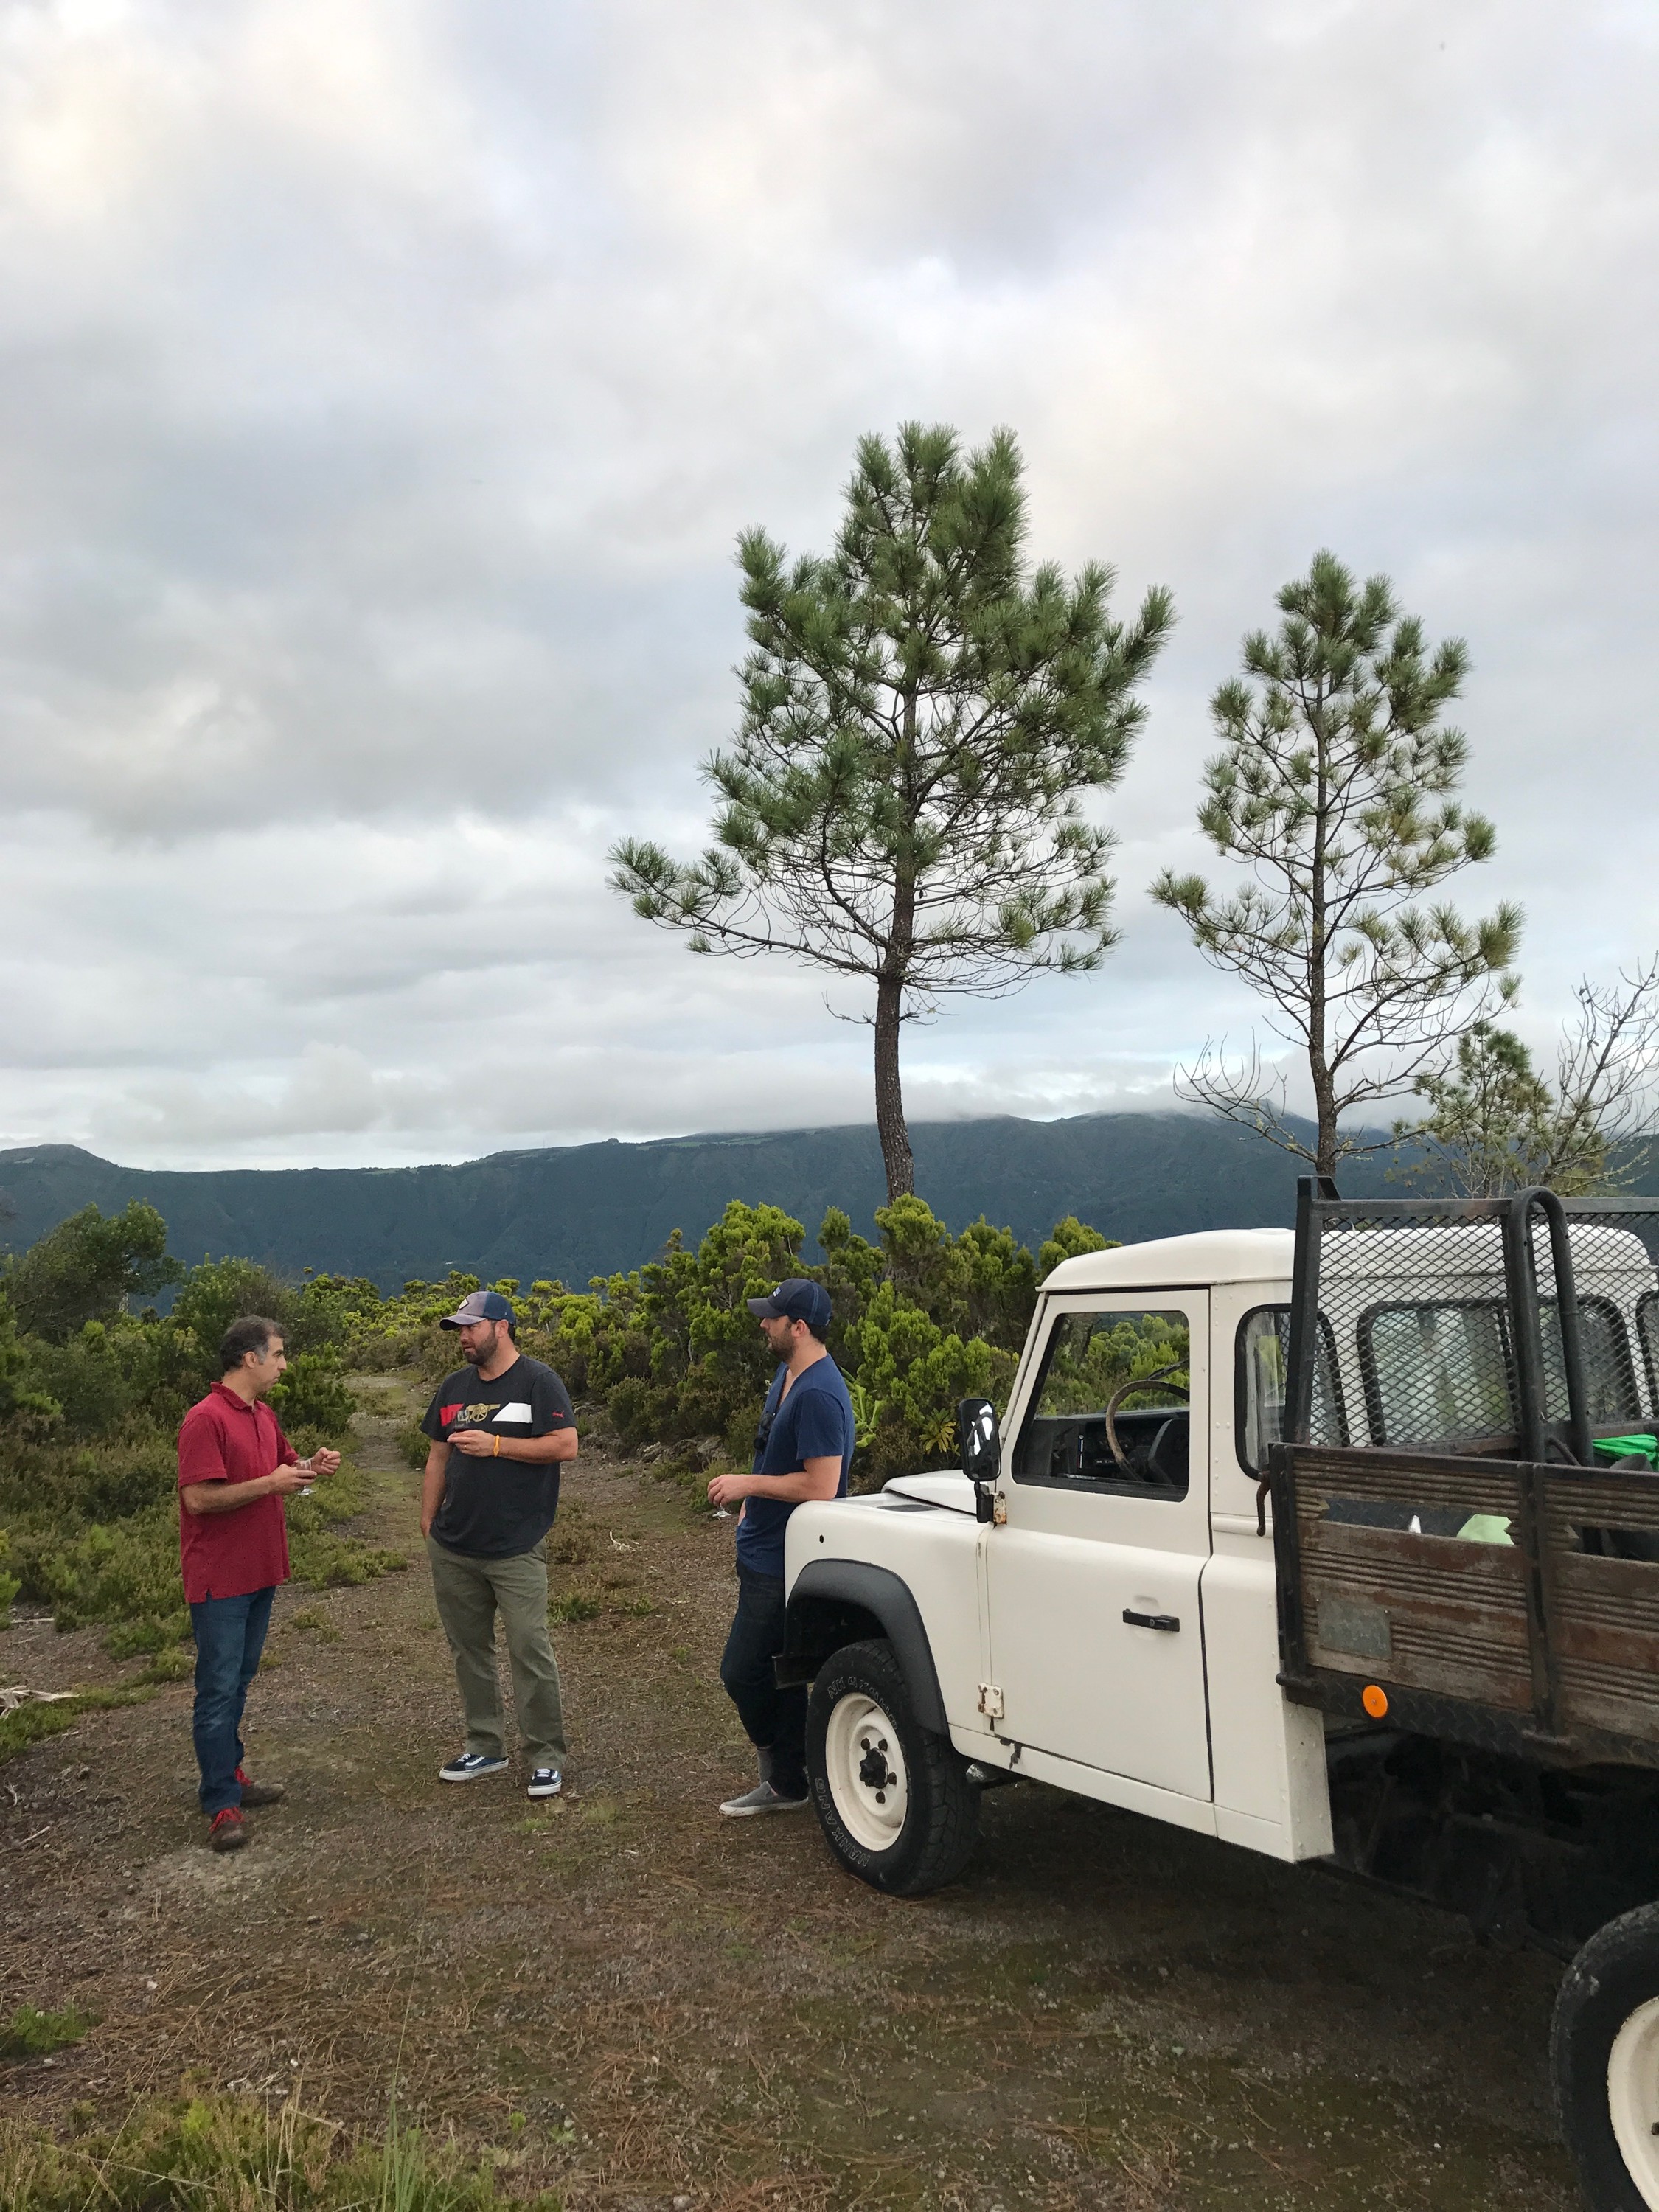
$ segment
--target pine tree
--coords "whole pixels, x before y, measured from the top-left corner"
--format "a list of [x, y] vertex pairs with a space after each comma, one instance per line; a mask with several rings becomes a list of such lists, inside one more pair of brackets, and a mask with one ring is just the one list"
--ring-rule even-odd
[[1659, 1062], [1659, 961], [1658, 957], [1613, 987], [1581, 982], [1575, 994], [1577, 1010], [1559, 1043], [1553, 1085], [1535, 1071], [1523, 1040], [1489, 1022], [1478, 1022], [1459, 1039], [1451, 1061], [1419, 1074], [1413, 1087], [1431, 1109], [1417, 1125], [1396, 1124], [1396, 1135], [1422, 1140], [1431, 1146], [1424, 1170], [1441, 1170], [1468, 1196], [1493, 1196], [1536, 1183], [1570, 1195], [1603, 1190], [1627, 1179], [1641, 1163], [1656, 1125], [1653, 1085]]
[[1206, 764], [1200, 824], [1219, 854], [1249, 868], [1251, 881], [1216, 891], [1200, 876], [1163, 873], [1152, 895], [1186, 921], [1201, 952], [1217, 966], [1239, 975], [1273, 1007], [1267, 1027], [1306, 1054], [1315, 1108], [1316, 1141], [1308, 1146], [1262, 1083], [1259, 1053], [1232, 1066], [1211, 1046], [1179, 1079], [1183, 1093], [1257, 1129], [1330, 1176], [1345, 1153], [1366, 1149], [1339, 1127], [1352, 1109], [1403, 1091], [1466, 1025], [1512, 997], [1522, 910], [1508, 902], [1476, 923], [1422, 896], [1454, 873], [1491, 855], [1496, 841], [1491, 823], [1453, 799], [1468, 757], [1466, 738], [1440, 718], [1467, 676], [1467, 648], [1455, 638], [1428, 652], [1419, 619], [1401, 614], [1388, 578], [1374, 575], [1361, 586], [1329, 551], [1316, 554], [1307, 575], [1278, 593], [1282, 620], [1276, 636], [1256, 631], [1243, 641], [1243, 676], [1219, 687], [1211, 706], [1224, 749]]
[[877, 1118], [890, 1200], [915, 1189], [900, 1069], [901, 1026], [954, 993], [995, 997], [1042, 974], [1092, 970], [1113, 943], [1109, 833], [1084, 815], [1083, 795], [1115, 785], [1146, 709], [1134, 696], [1172, 624], [1170, 594], [1152, 589], [1129, 624], [1110, 617], [1111, 571], [1090, 563], [1069, 583], [1056, 566], [1027, 567], [1023, 461], [1009, 431], [964, 454], [953, 430], [908, 423], [891, 447], [874, 434], [860, 441], [835, 550], [793, 562], [760, 529], [738, 541], [750, 652], [740, 668], [744, 714], [736, 742], [702, 770], [719, 802], [710, 848], [690, 865], [633, 839], [614, 848], [612, 881], [644, 918], [686, 933], [696, 952], [786, 952], [862, 988], [874, 1035]]

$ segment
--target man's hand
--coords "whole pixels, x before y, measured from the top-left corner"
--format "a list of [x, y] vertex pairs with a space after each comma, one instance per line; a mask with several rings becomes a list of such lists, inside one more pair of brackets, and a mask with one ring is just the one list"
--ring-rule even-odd
[[265, 1480], [271, 1493], [285, 1495], [302, 1491], [308, 1486], [309, 1477], [291, 1465], [280, 1466]]
[[455, 1449], [470, 1456], [494, 1456], [496, 1437], [493, 1432], [477, 1429], [451, 1431], [445, 1440]]
[[757, 1486], [751, 1478], [738, 1474], [724, 1474], [714, 1478], [708, 1486], [708, 1495], [711, 1504], [716, 1507], [727, 1507], [744, 1500], [757, 1490]]
[[325, 1477], [331, 1475], [337, 1471], [342, 1462], [342, 1455], [338, 1451], [325, 1448], [318, 1448], [310, 1456], [308, 1464], [310, 1472], [315, 1475]]

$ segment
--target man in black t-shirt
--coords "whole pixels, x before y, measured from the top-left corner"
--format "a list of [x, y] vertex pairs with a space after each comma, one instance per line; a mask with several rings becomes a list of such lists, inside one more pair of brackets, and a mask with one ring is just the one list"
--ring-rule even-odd
[[561, 1790], [565, 1750], [560, 1680], [548, 1633], [545, 1537], [557, 1510], [561, 1464], [576, 1457], [577, 1439], [570, 1400], [556, 1372], [517, 1352], [513, 1306], [497, 1291], [471, 1292], [440, 1326], [458, 1331], [465, 1365], [440, 1386], [420, 1426], [432, 1442], [425, 1466], [422, 1514], [438, 1613], [453, 1652], [466, 1721], [466, 1746], [439, 1770], [442, 1782], [463, 1783], [503, 1771], [507, 1766], [495, 1645], [495, 1617], [501, 1618], [512, 1672], [516, 1718], [529, 1770], [527, 1795], [550, 1798]]

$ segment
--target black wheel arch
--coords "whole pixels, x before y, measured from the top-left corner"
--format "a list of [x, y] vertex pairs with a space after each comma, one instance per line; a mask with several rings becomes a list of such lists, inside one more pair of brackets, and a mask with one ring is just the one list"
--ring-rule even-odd
[[795, 1579], [787, 1602], [785, 1649], [774, 1663], [780, 1685], [810, 1684], [832, 1653], [846, 1645], [874, 1637], [890, 1641], [905, 1679], [918, 1723], [931, 1732], [945, 1737], [949, 1729], [934, 1661], [919, 1607], [907, 1583], [892, 1571], [858, 1560], [818, 1559], [809, 1561]]

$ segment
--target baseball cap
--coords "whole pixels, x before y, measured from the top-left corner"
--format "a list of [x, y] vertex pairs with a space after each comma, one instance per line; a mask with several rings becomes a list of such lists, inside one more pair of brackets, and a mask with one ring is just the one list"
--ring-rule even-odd
[[440, 1327], [448, 1329], [458, 1329], [465, 1326], [486, 1322], [514, 1323], [515, 1311], [509, 1301], [501, 1294], [490, 1291], [477, 1290], [465, 1296], [454, 1313], [441, 1321]]
[[832, 1318], [832, 1304], [827, 1293], [820, 1285], [805, 1279], [790, 1279], [778, 1285], [771, 1294], [745, 1301], [750, 1313], [762, 1319], [786, 1318], [804, 1322], [817, 1334], [821, 1334]]

